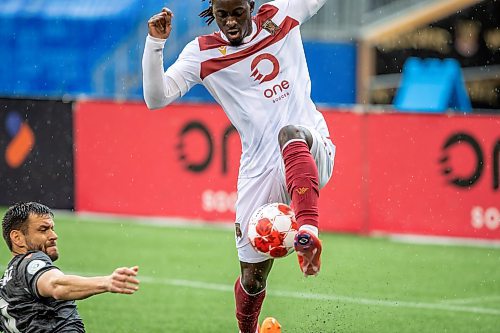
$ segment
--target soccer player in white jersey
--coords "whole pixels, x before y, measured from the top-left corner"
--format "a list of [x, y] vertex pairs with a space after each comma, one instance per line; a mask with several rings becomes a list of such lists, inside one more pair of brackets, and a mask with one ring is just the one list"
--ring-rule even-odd
[[[316, 275], [320, 268], [321, 243], [318, 237], [318, 203], [319, 189], [327, 183], [332, 173], [335, 147], [330, 140], [327, 125], [321, 113], [316, 108], [310, 97], [311, 84], [300, 34], [300, 26], [320, 9], [327, 0], [275, 0], [262, 5], [254, 15], [254, 0], [209, 0], [209, 7], [200, 14], [210, 24], [214, 19], [220, 30], [212, 34], [197, 37], [185, 47], [174, 64], [164, 71], [163, 64], [163, 48], [167, 47], [174, 14], [166, 8], [148, 20], [149, 33], [147, 37], [143, 57], [143, 85], [146, 104], [151, 109], [162, 108], [183, 95], [196, 84], [203, 84], [221, 106], [240, 135], [242, 150], [237, 188], [238, 196], [236, 207], [236, 244], [240, 262], [241, 274], [235, 282], [236, 315], [240, 332], [251, 333], [258, 331], [258, 318], [265, 295], [266, 280], [274, 262], [254, 250], [247, 237], [247, 226], [251, 215], [261, 205], [272, 202], [292, 203], [299, 227], [295, 245], [301, 270], [306, 275]], [[280, 332], [279, 324], [275, 323], [273, 332]]]

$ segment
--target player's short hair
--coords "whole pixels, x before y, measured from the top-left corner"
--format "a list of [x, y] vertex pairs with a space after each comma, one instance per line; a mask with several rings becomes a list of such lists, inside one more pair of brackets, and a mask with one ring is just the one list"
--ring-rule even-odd
[[[208, 8], [199, 13], [199, 17], [204, 18], [207, 25], [210, 25], [215, 19], [213, 12], [213, 0], [208, 0], [209, 6]], [[254, 0], [247, 0], [249, 3], [253, 1]], [[207, 0], [203, 0], [201, 1], [205, 1]]]
[[39, 216], [47, 216], [54, 217], [53, 213], [50, 208], [42, 204], [35, 202], [21, 202], [13, 205], [14, 206], [9, 207], [4, 216], [2, 222], [3, 236], [6, 243], [10, 250], [12, 250], [12, 242], [10, 238], [10, 232], [13, 230], [20, 230], [23, 234], [27, 234], [28, 223], [26, 223], [30, 215], [33, 214]]

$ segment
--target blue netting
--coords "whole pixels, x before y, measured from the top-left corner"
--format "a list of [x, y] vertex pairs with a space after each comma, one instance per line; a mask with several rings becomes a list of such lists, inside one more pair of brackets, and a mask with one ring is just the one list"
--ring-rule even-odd
[[[164, 53], [165, 67], [173, 63], [184, 46], [197, 35], [209, 33], [217, 29], [215, 22], [209, 28], [197, 14], [209, 5], [199, 0], [170, 0], [164, 1], [148, 0], [0, 0], [0, 96], [15, 97], [49, 97], [53, 98], [70, 97], [113, 98], [142, 100], [142, 75], [141, 60], [147, 29], [147, 20], [164, 6], [169, 7], [175, 14], [173, 29]], [[354, 80], [336, 80], [335, 84], [343, 83], [339, 90], [331, 82], [341, 77], [352, 78], [354, 69], [352, 61], [354, 46], [318, 45], [310, 44], [308, 54], [311, 75], [314, 79], [313, 95], [317, 101], [322, 103], [339, 102], [345, 103], [354, 101]], [[214, 101], [202, 86], [196, 86], [183, 99], [193, 101]], [[352, 65], [327, 69], [331, 65], [345, 61]]]
[[192, 16], [194, 10], [200, 10], [202, 5], [200, 1], [171, 1], [164, 4], [158, 1], [122, 0], [82, 0], [78, 1], [58, 0], [1, 0], [0, 5], [0, 38], [2, 45], [0, 52], [0, 95], [9, 96], [45, 96], [58, 97], [64, 95], [101, 95], [111, 97], [122, 94], [140, 94], [140, 85], [132, 92], [130, 87], [124, 90], [122, 85], [128, 85], [127, 81], [136, 81], [140, 75], [140, 60], [145, 37], [147, 33], [147, 19], [164, 5], [170, 5], [180, 15], [173, 38], [179, 38], [181, 33], [186, 34], [192, 26], [191, 22], [182, 18], [184, 13]]

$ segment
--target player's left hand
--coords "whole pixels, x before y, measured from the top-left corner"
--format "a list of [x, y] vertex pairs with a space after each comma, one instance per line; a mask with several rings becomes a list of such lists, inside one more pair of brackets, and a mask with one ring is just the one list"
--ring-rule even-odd
[[115, 293], [128, 294], [132, 294], [139, 289], [139, 281], [136, 277], [138, 272], [138, 265], [133, 267], [125, 267], [117, 268], [109, 277], [110, 283], [108, 289], [109, 292]]

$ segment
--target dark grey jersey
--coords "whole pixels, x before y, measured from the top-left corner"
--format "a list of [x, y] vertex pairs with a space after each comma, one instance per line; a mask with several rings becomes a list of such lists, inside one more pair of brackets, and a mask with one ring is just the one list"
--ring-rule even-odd
[[79, 315], [74, 301], [61, 301], [50, 298], [41, 297], [38, 293], [36, 286], [38, 278], [45, 272], [52, 269], [58, 269], [44, 252], [38, 251], [15, 256], [10, 262], [0, 282], [0, 329], [7, 333], [42, 333], [46, 332], [61, 333], [78, 333], [85, 332], [83, 323]]

